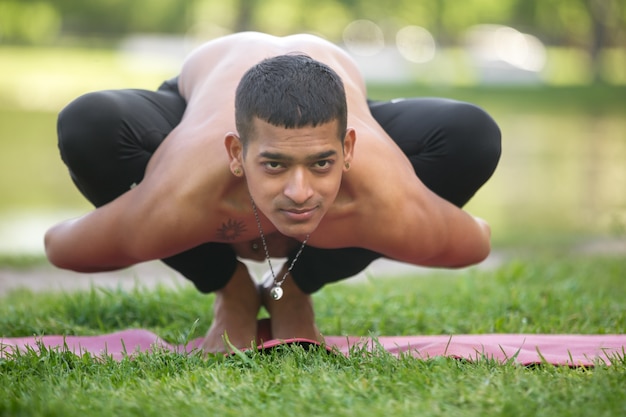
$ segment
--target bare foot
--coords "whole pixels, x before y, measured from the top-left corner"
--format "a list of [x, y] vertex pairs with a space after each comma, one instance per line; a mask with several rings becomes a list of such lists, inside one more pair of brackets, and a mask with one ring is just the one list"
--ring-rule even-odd
[[[261, 297], [263, 304], [270, 315], [271, 319], [271, 326], [272, 338], [277, 339], [284, 340], [292, 338], [303, 338], [317, 341], [323, 344], [324, 340], [316, 325], [315, 321], [313, 303], [311, 296], [302, 292], [289, 275], [282, 286], [283, 292], [283, 296], [278, 300], [271, 299], [270, 292], [272, 279], [270, 275], [269, 281], [264, 282], [261, 288]], [[284, 266], [281, 271], [277, 273], [277, 276], [282, 277], [286, 270]]]
[[261, 304], [260, 293], [252, 280], [245, 265], [240, 262], [233, 276], [226, 286], [217, 292], [213, 308], [214, 312], [213, 322], [201, 346], [204, 351], [210, 353], [230, 352], [231, 350], [225, 339], [231, 344], [238, 349], [251, 347], [256, 340], [257, 330], [257, 317]]

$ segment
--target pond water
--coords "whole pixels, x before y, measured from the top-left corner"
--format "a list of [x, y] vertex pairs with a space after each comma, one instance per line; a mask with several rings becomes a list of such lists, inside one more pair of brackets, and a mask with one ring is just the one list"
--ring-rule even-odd
[[493, 226], [494, 237], [510, 241], [520, 240], [530, 244], [535, 239], [554, 241], [579, 236], [626, 236], [626, 120], [618, 116], [563, 115], [513, 114], [496, 115], [503, 132], [503, 156], [495, 175], [470, 204], [468, 209], [486, 217]]
[[[532, 245], [565, 242], [578, 238], [626, 236], [626, 120], [618, 115], [591, 116], [587, 115], [516, 114], [509, 110], [492, 112], [503, 131], [503, 155], [495, 175], [476, 195], [466, 208], [471, 212], [489, 221], [493, 228], [494, 245]], [[44, 231], [55, 222], [81, 213], [89, 209], [72, 185], [58, 156], [54, 136], [54, 113], [19, 115], [0, 110], [0, 164], [2, 168], [0, 187], [0, 253], [43, 253], [42, 240]]]

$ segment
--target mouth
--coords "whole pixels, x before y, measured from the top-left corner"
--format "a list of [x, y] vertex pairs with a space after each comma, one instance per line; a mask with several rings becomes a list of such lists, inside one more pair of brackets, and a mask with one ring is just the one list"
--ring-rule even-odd
[[289, 219], [293, 221], [300, 222], [308, 221], [314, 216], [316, 211], [318, 207], [312, 207], [310, 208], [297, 208], [281, 209], [281, 212]]

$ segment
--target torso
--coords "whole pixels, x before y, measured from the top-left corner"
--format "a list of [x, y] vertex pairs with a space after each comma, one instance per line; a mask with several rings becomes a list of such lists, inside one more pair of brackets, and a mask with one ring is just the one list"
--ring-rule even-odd
[[[234, 117], [234, 97], [237, 84], [247, 69], [265, 58], [295, 51], [304, 53], [332, 67], [343, 79], [348, 100], [349, 126], [355, 128], [357, 136], [355, 155], [351, 169], [345, 176], [337, 199], [309, 241], [310, 245], [329, 248], [352, 246], [364, 246], [377, 251], [376, 242], [370, 240], [384, 229], [386, 221], [393, 219], [393, 212], [404, 192], [398, 177], [409, 182], [418, 181], [408, 160], [372, 117], [367, 106], [364, 82], [352, 59], [335, 45], [309, 35], [298, 35], [281, 38], [255, 33], [241, 33], [209, 42], [192, 53], [183, 67], [179, 83], [181, 93], [188, 102], [187, 110], [181, 122], [159, 148], [150, 163], [141, 187], [150, 189], [156, 195], [153, 202], [166, 205], [160, 208], [162, 214], [176, 217], [181, 224], [178, 229], [191, 246], [208, 241], [234, 243], [247, 242], [259, 237], [247, 190], [245, 181], [232, 175], [224, 142], [225, 133], [236, 131]], [[236, 221], [242, 226], [238, 235], [225, 240], [217, 231], [230, 221]], [[263, 227], [266, 235], [271, 235], [275, 230], [270, 222], [263, 218]], [[382, 223], [371, 222], [374, 218]]]

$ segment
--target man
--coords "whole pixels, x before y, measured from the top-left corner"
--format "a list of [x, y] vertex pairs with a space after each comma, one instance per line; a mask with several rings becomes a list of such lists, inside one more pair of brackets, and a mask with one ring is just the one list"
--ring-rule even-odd
[[[112, 270], [159, 258], [191, 280], [201, 292], [216, 292], [213, 322], [202, 347], [210, 352], [224, 351], [224, 333], [235, 347], [249, 347], [257, 332], [257, 313], [263, 305], [271, 316], [271, 337], [281, 339], [296, 337], [323, 340], [316, 326], [310, 294], [324, 285], [356, 274], [380, 256], [419, 265], [458, 267], [480, 262], [489, 254], [489, 225], [459, 209], [493, 173], [500, 154], [500, 132], [490, 117], [474, 106], [449, 100], [419, 99], [378, 103], [368, 102], [363, 79], [353, 61], [340, 48], [311, 35], [299, 35], [280, 38], [257, 33], [241, 33], [214, 40], [195, 50], [185, 62], [179, 77], [162, 85], [158, 92], [131, 90], [96, 92], [78, 98], [61, 112], [58, 123], [59, 149], [77, 187], [98, 208], [80, 218], [53, 226], [45, 236], [47, 256], [56, 266], [82, 272]], [[268, 283], [257, 289], [240, 257], [261, 260], [272, 257], [289, 257], [281, 271], [270, 270]]]

